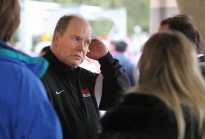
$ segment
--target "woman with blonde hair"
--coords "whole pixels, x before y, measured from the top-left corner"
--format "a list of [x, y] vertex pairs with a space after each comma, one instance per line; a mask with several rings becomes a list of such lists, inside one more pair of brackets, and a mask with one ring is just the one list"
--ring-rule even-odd
[[139, 76], [138, 85], [130, 90], [128, 94], [125, 95], [119, 105], [111, 109], [102, 117], [101, 121], [102, 128], [100, 134], [100, 139], [176, 139], [205, 139], [205, 83], [199, 67], [199, 63], [196, 55], [196, 51], [192, 43], [182, 33], [174, 31], [168, 31], [155, 34], [146, 42], [142, 55], [138, 64], [138, 70]]

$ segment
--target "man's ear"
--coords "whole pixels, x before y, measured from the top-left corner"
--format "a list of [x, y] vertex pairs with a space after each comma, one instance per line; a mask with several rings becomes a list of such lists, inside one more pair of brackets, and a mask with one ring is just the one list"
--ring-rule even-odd
[[54, 47], [58, 47], [59, 45], [60, 34], [57, 30], [56, 32], [55, 30], [53, 38]]

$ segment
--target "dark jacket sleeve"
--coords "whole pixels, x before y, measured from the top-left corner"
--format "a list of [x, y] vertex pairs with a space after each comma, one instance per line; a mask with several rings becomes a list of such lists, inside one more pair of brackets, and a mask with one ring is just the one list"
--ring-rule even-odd
[[98, 60], [101, 66], [100, 68], [103, 76], [104, 77], [103, 82], [102, 96], [99, 108], [101, 110], [106, 110], [114, 106], [120, 96], [130, 88], [131, 86], [129, 79], [125, 71], [119, 63], [119, 61], [115, 59], [113, 59], [112, 55], [108, 52], [106, 55]]

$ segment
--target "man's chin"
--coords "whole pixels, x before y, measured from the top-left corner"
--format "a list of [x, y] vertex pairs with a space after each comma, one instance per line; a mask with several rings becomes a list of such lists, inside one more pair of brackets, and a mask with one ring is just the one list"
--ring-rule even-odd
[[78, 67], [82, 62], [80, 61], [73, 63], [72, 66], [74, 68]]

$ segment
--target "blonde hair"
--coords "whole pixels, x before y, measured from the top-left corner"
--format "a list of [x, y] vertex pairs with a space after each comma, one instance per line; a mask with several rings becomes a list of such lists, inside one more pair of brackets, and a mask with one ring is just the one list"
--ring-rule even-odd
[[190, 114], [193, 114], [197, 124], [198, 128], [198, 132], [200, 136], [204, 137], [205, 109], [205, 84], [204, 79], [199, 67], [199, 63], [197, 58], [196, 51], [193, 45], [190, 40], [181, 33], [176, 31], [168, 31], [155, 34], [146, 42], [142, 55], [138, 64], [138, 68], [139, 75], [138, 86], [131, 89], [131, 91], [154, 95], [160, 99], [171, 109], [172, 109], [175, 115], [178, 128], [178, 139], [183, 139], [185, 132], [185, 119], [184, 121], [182, 106], [184, 106], [189, 109]]

